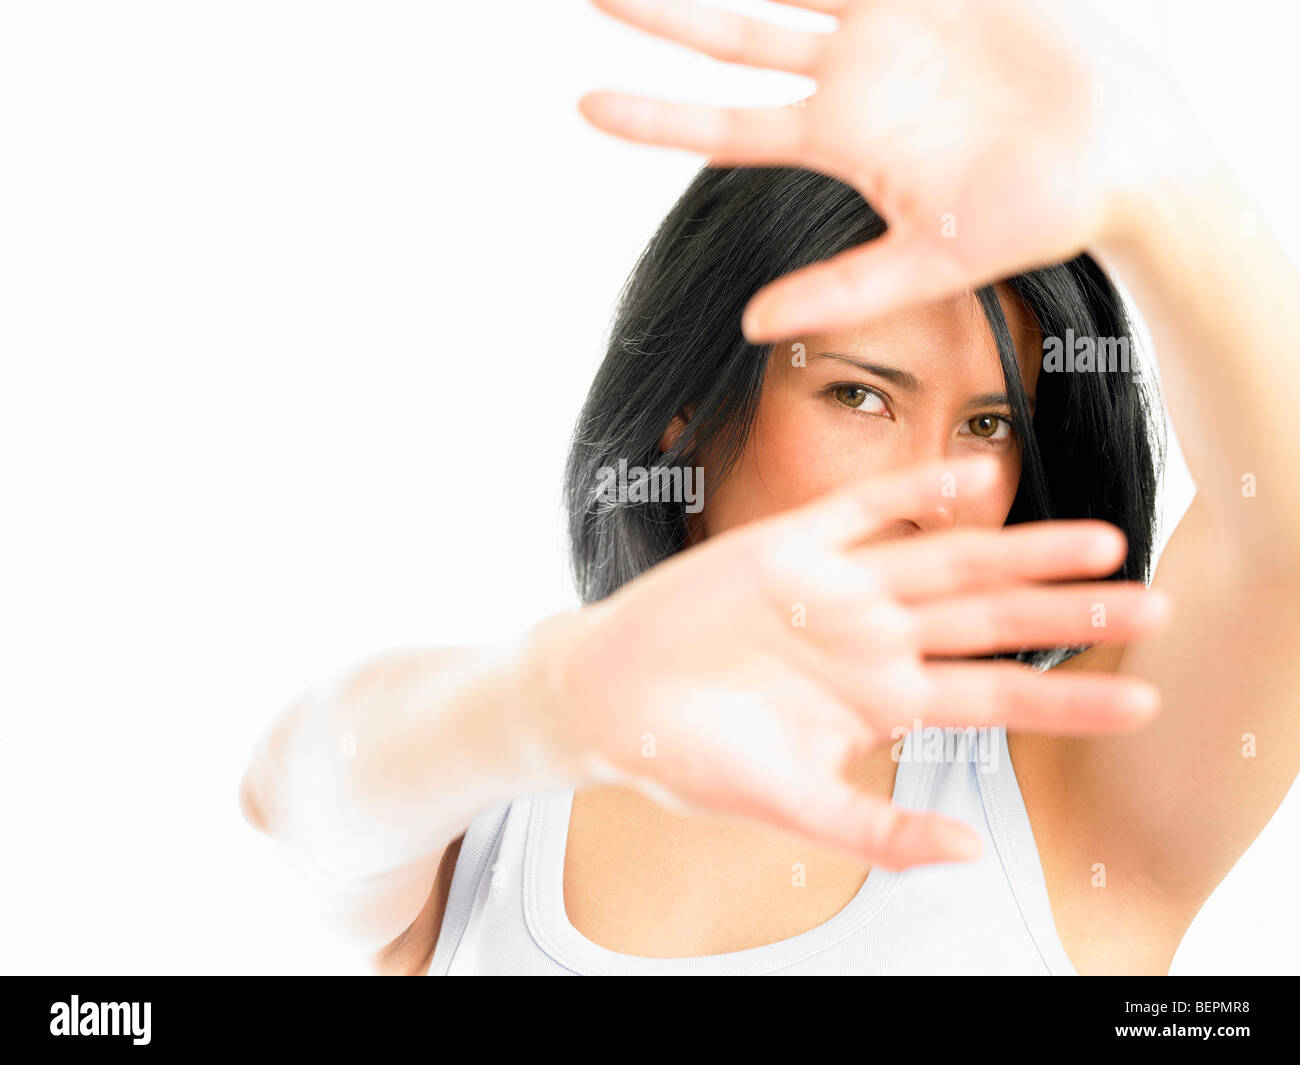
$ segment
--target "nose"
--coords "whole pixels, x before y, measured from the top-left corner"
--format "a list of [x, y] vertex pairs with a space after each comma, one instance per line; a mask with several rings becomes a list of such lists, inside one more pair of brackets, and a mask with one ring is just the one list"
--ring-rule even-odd
[[[932, 532], [953, 528], [956, 523], [957, 497], [942, 497], [935, 504], [906, 515], [908, 525], [912, 527], [911, 531]], [[937, 425], [933, 429], [917, 434], [903, 461], [911, 465], [917, 465], [932, 461], [942, 460], [949, 455], [949, 442], [943, 429]]]
[[951, 528], [955, 525], [955, 500], [945, 500], [945, 504], [926, 508], [911, 516], [911, 520], [923, 532], [940, 531]]
[[940, 531], [955, 526], [955, 517], [950, 504], [946, 507], [939, 506], [916, 512], [906, 518], [902, 518], [879, 530], [872, 537], [873, 543], [905, 538], [927, 532]]

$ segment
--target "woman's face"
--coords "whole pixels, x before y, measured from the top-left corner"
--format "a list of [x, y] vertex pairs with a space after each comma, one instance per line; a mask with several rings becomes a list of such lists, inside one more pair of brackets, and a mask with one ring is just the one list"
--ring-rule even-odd
[[[802, 337], [777, 346], [767, 373], [756, 418], [741, 458], [708, 499], [691, 538], [699, 539], [802, 504], [856, 480], [933, 459], [970, 454], [991, 454], [999, 460], [1001, 475], [994, 489], [976, 498], [952, 499], [947, 506], [915, 511], [871, 537], [884, 539], [957, 525], [998, 526], [1004, 524], [1017, 491], [1020, 474], [1020, 433], [1030, 428], [1013, 425], [993, 334], [973, 294], [894, 314], [853, 332]], [[1032, 318], [1009, 289], [999, 285], [999, 298], [1016, 346], [1022, 381], [1033, 408], [1042, 343]]]

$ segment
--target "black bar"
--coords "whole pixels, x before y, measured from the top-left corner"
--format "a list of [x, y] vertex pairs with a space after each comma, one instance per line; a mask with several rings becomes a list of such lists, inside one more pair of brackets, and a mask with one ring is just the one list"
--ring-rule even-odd
[[[492, 1058], [513, 1044], [547, 1054], [574, 1046], [572, 1053], [604, 1059], [713, 1048], [735, 1049], [757, 1039], [768, 1052], [784, 1045], [810, 1052], [847, 1044], [865, 1055], [895, 1047], [899, 1040], [921, 1053], [946, 1044], [1000, 1052], [1009, 1047], [1032, 1051], [1037, 1059], [1129, 1044], [1145, 1055], [1158, 1043], [1181, 1054], [1198, 1045], [1223, 1054], [1229, 1043], [1294, 1052], [1297, 978], [1044, 978], [868, 977], [830, 986], [815, 976], [711, 989], [640, 976], [637, 989], [612, 979], [577, 986], [566, 981], [343, 977], [222, 977], [156, 976], [15, 976], [0, 980], [0, 1054], [12, 1061], [36, 1060], [13, 1050], [103, 1052], [111, 1047], [135, 1055], [259, 1050], [328, 1051], [332, 1057], [352, 1049], [370, 1054], [388, 1048], [463, 1054], [467, 1038]], [[149, 1004], [147, 1044], [136, 1034], [81, 1034], [95, 1020], [144, 1020], [144, 1003]], [[51, 1025], [70, 1020], [73, 995], [80, 1009], [75, 1034], [52, 1034]], [[135, 1003], [135, 1014], [100, 1005]], [[1186, 1029], [1214, 1028], [1210, 1037]]]

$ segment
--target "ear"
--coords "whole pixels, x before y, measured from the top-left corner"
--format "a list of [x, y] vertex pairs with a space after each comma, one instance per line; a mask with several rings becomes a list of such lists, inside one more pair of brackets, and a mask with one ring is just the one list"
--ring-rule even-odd
[[659, 443], [659, 452], [663, 454], [670, 450], [677, 442], [693, 413], [693, 407], [688, 406], [674, 416], [665, 430]]

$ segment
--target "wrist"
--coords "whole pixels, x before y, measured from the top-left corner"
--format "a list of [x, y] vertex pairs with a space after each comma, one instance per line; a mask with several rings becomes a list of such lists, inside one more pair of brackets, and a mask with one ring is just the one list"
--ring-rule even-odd
[[1249, 196], [1224, 165], [1208, 162], [1202, 169], [1171, 175], [1126, 201], [1119, 217], [1087, 247], [1108, 273], [1122, 281], [1145, 314], [1158, 313], [1171, 301], [1179, 302], [1185, 313], [1199, 314], [1213, 277], [1242, 273], [1246, 258], [1263, 245], [1264, 223]]
[[517, 675], [519, 690], [518, 706], [527, 708], [528, 721], [525, 732], [532, 737], [539, 769], [559, 787], [589, 783], [597, 774], [594, 770], [597, 761], [589, 719], [590, 710], [583, 695], [584, 635], [593, 623], [594, 608], [556, 614], [533, 626], [523, 637]]
[[1185, 242], [1208, 222], [1240, 228], [1243, 215], [1251, 208], [1247, 197], [1227, 164], [1195, 127], [1188, 111], [1171, 105], [1157, 111], [1148, 126], [1110, 137], [1103, 149], [1109, 192], [1098, 230], [1089, 247], [1113, 258], [1142, 258]]

